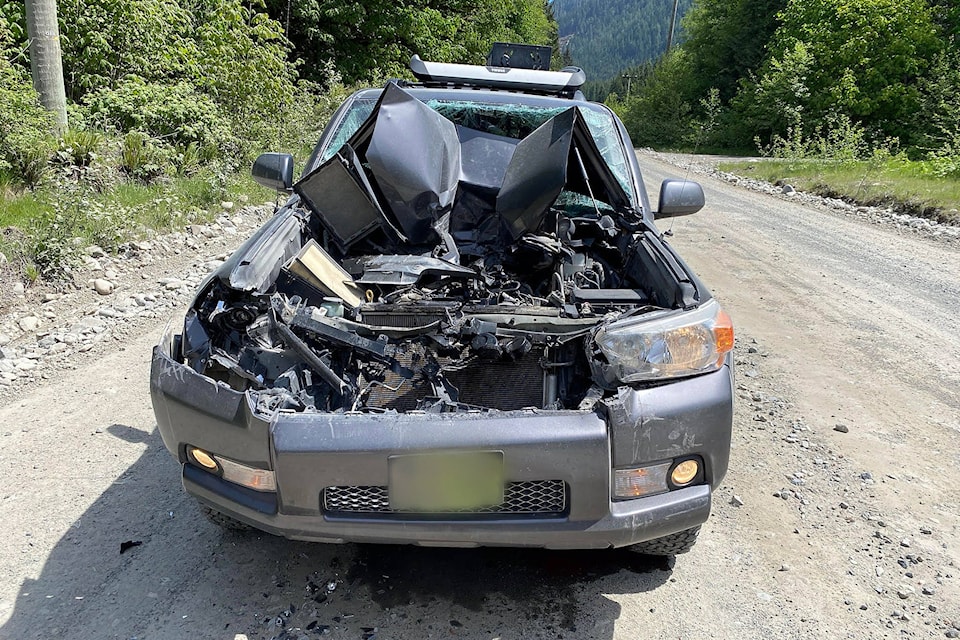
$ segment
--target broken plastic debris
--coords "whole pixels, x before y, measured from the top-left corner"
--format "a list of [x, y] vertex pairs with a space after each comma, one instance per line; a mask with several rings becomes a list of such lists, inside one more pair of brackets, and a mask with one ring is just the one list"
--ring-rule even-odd
[[122, 554], [134, 547], [140, 546], [143, 544], [142, 541], [136, 541], [128, 540], [120, 544], [120, 554]]
[[301, 250], [286, 267], [290, 273], [317, 288], [327, 295], [339, 297], [347, 306], [354, 308], [360, 305], [363, 300], [363, 291], [355, 285], [351, 276], [328, 254], [311, 238]]

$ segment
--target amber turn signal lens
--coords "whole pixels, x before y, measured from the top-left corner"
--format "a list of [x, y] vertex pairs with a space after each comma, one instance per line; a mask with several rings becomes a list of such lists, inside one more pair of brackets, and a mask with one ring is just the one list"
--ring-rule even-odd
[[669, 489], [666, 479], [669, 471], [670, 463], [666, 463], [642, 468], [618, 469], [614, 471], [614, 497], [630, 499], [664, 492]]
[[726, 354], [732, 350], [734, 346], [734, 330], [731, 318], [726, 312], [721, 309], [717, 314], [713, 330], [715, 339], [716, 351], [719, 357], [718, 366], [724, 359]]
[[191, 447], [189, 450], [190, 456], [192, 460], [202, 467], [211, 470], [217, 470], [219, 466], [215, 459], [211, 455], [204, 451], [195, 447]]
[[673, 470], [671, 474], [671, 480], [674, 485], [679, 486], [685, 486], [694, 480], [699, 473], [700, 467], [699, 463], [695, 460], [690, 459], [679, 463]]

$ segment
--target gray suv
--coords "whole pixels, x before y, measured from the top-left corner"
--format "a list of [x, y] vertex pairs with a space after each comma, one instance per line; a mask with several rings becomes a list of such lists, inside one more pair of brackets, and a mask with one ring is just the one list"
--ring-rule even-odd
[[290, 194], [285, 204], [202, 285], [194, 301], [153, 351], [151, 395], [163, 442], [182, 467], [183, 486], [220, 525], [258, 529], [297, 540], [460, 546], [480, 545], [573, 548], [633, 547], [645, 553], [668, 555], [689, 551], [710, 511], [712, 493], [727, 471], [732, 423], [733, 327], [705, 286], [665, 241], [653, 220], [698, 211], [703, 205], [703, 190], [690, 180], [664, 181], [657, 212], [651, 210], [630, 140], [621, 122], [608, 108], [582, 98], [583, 71], [430, 63], [413, 57], [414, 82], [399, 81], [353, 94], [335, 114], [298, 180], [289, 154], [263, 154], [252, 167], [256, 181]]

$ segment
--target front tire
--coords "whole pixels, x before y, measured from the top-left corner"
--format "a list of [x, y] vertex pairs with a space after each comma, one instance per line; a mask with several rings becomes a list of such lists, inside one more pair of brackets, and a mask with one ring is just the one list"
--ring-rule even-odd
[[657, 556], [673, 556], [689, 552], [696, 542], [701, 527], [697, 526], [693, 528], [630, 546], [630, 549], [638, 553]]
[[253, 528], [249, 525], [217, 511], [203, 504], [199, 505], [201, 511], [208, 520], [225, 530], [232, 531], [249, 531]]

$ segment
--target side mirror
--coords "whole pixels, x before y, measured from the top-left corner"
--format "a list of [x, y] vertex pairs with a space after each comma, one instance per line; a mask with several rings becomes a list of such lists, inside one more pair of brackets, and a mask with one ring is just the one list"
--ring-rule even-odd
[[705, 198], [703, 190], [699, 183], [684, 179], [669, 178], [663, 181], [660, 189], [658, 209], [655, 215], [657, 219], [688, 215], [695, 213], [702, 209], [705, 204]]
[[293, 180], [294, 162], [292, 154], [272, 153], [266, 153], [260, 155], [255, 161], [251, 171], [253, 179], [262, 186], [279, 191], [288, 191], [292, 188]]

